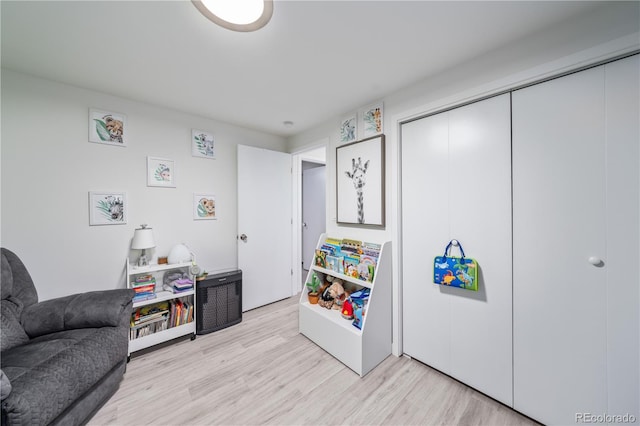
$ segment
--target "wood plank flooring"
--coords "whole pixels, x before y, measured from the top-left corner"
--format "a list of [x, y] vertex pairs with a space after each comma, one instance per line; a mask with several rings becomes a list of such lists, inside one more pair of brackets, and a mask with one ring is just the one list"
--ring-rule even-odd
[[414, 360], [404, 357], [391, 356], [366, 376], [361, 378], [298, 332], [298, 296], [247, 312], [241, 323], [220, 331], [200, 336], [194, 341], [185, 339], [139, 355], [133, 355], [119, 389], [90, 421], [89, 425], [321, 425], [351, 424], [357, 425], [536, 425], [533, 421], [474, 390]]

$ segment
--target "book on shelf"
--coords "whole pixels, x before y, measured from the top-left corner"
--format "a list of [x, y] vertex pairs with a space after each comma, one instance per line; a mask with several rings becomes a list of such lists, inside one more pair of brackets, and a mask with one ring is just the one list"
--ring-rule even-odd
[[378, 259], [371, 256], [365, 255], [361, 255], [357, 266], [358, 278], [365, 281], [372, 282], [374, 277], [376, 264]]
[[364, 255], [366, 255], [375, 258], [377, 263], [377, 258], [379, 258], [380, 253], [382, 246], [381, 244], [371, 243], [367, 242], [363, 243], [361, 248], [363, 256]]
[[133, 287], [149, 284], [155, 284], [156, 281], [154, 276], [152, 275], [143, 275], [145, 276], [140, 276], [136, 277], [132, 283], [131, 283]]
[[361, 250], [362, 242], [360, 241], [348, 239], [343, 239], [342, 242], [341, 247], [341, 251], [347, 253], [360, 254]]
[[135, 295], [132, 299], [134, 303], [142, 301], [145, 301], [155, 299], [157, 296], [155, 292], [149, 292], [145, 293], [140, 293]]
[[344, 274], [351, 277], [358, 278], [358, 266], [360, 262], [359, 256], [355, 254], [344, 256]]
[[315, 257], [314, 264], [322, 268], [326, 268], [326, 260], [327, 252], [320, 249], [315, 250]]
[[133, 287], [133, 289], [136, 293], [137, 294], [153, 292], [155, 289], [155, 283], [153, 284], [148, 284], [140, 286]]
[[335, 256], [330, 255], [326, 256], [326, 269], [342, 274], [344, 274], [344, 258], [341, 256]]

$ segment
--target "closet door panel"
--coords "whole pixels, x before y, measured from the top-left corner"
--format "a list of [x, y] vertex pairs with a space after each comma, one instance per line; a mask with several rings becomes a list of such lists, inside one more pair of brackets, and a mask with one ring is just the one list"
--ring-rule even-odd
[[512, 324], [511, 215], [511, 151], [510, 96], [506, 94], [449, 111], [450, 135], [449, 181], [451, 230], [451, 237], [460, 239], [467, 254], [478, 261], [480, 270], [478, 292], [446, 288], [441, 291], [451, 294], [451, 373], [457, 378], [508, 405], [512, 405]]
[[604, 301], [606, 296], [606, 267], [589, 263], [590, 258], [601, 258], [607, 263], [605, 250], [604, 83], [604, 67], [599, 67], [513, 92], [513, 217], [514, 407], [520, 411], [548, 424], [567, 424], [575, 422], [575, 413], [600, 413], [606, 411], [606, 313]]
[[[402, 188], [403, 348], [405, 353], [462, 381], [507, 404], [512, 404], [511, 375], [511, 215], [509, 95], [503, 95], [419, 120], [402, 126]], [[447, 243], [454, 238], [461, 241], [468, 255], [477, 259], [480, 266], [479, 292], [475, 292], [433, 284], [433, 257], [442, 253]], [[453, 253], [458, 257], [458, 248], [453, 248]]]
[[403, 238], [402, 247], [403, 269], [403, 348], [404, 352], [442, 371], [450, 372], [450, 305], [443, 301], [438, 287], [432, 283], [433, 256], [443, 251], [442, 241], [447, 241], [450, 235], [447, 192], [450, 171], [447, 164], [448, 152], [448, 114], [440, 114], [402, 125], [402, 220]]
[[606, 260], [607, 287], [606, 302], [608, 315], [607, 322], [607, 361], [609, 400], [608, 414], [635, 413], [637, 418], [640, 413], [639, 365], [640, 355], [639, 346], [640, 328], [638, 275], [630, 265], [636, 265], [640, 257], [639, 232], [640, 222], [639, 206], [640, 158], [639, 145], [640, 137], [639, 124], [640, 116], [639, 99], [640, 61], [638, 55], [605, 65], [606, 109], [607, 122], [606, 126], [607, 214], [607, 251]]

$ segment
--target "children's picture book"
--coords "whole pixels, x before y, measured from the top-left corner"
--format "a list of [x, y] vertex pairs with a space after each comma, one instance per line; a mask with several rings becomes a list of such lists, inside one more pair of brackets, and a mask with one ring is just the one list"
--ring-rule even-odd
[[381, 244], [372, 243], [368, 243], [367, 242], [363, 243], [361, 249], [363, 254], [377, 259], [379, 256], [381, 249]]
[[337, 256], [327, 255], [326, 258], [326, 268], [338, 273], [344, 274], [344, 266], [343, 262], [344, 258], [341, 256]]
[[341, 246], [341, 250], [346, 253], [360, 254], [361, 250], [362, 242], [360, 241], [348, 239], [343, 239], [342, 242]]
[[344, 274], [358, 279], [359, 274], [358, 273], [358, 266], [360, 262], [358, 255], [349, 255], [344, 257]]
[[361, 255], [359, 261], [357, 268], [358, 274], [358, 278], [365, 281], [372, 282], [374, 277], [376, 264], [378, 259], [371, 256], [365, 255]]
[[322, 268], [326, 268], [326, 252], [323, 251], [319, 249], [318, 248], [315, 252], [315, 258], [314, 262], [316, 266], [318, 266]]

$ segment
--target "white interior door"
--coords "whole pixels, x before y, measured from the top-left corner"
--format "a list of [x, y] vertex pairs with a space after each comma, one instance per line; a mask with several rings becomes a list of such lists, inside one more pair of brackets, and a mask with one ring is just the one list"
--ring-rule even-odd
[[639, 150], [640, 129], [639, 86], [640, 64], [636, 56], [516, 91], [513, 95], [514, 374], [514, 408], [547, 424], [579, 424], [578, 413], [639, 416], [639, 290], [637, 274], [628, 275], [629, 265], [636, 265], [639, 258]]
[[311, 258], [310, 257], [314, 250], [320, 235], [325, 232], [326, 224], [326, 166], [321, 165], [311, 168], [303, 168], [302, 177], [303, 186], [302, 193], [302, 260], [304, 269], [309, 270]]
[[576, 421], [576, 413], [607, 413], [606, 344], [606, 266], [589, 264], [589, 257], [605, 259], [605, 150], [604, 67], [599, 67], [513, 92], [513, 99], [514, 332], [514, 408], [547, 424], [570, 424]]
[[[458, 379], [508, 405], [512, 404], [512, 340], [511, 219], [510, 104], [509, 95], [502, 95], [402, 125], [402, 189], [403, 350], [408, 354]], [[455, 238], [461, 242], [467, 255], [477, 260], [479, 265], [478, 292], [433, 284], [433, 258], [442, 254], [448, 242]]]
[[290, 154], [263, 149], [238, 145], [238, 264], [243, 273], [243, 312], [288, 297], [292, 295], [291, 234], [292, 230], [291, 181], [291, 158]]

